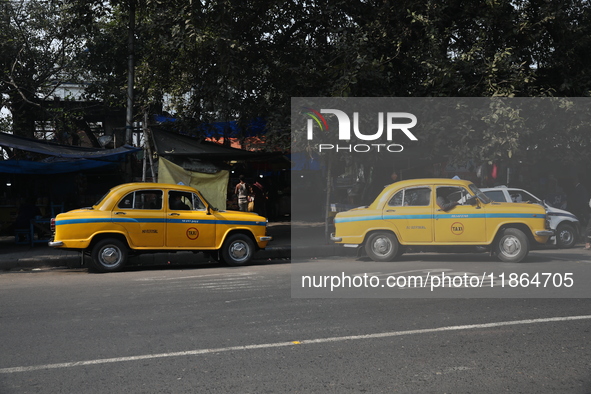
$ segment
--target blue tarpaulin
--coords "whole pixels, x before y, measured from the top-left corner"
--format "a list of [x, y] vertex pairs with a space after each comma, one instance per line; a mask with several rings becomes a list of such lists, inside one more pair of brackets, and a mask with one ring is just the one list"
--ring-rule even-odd
[[81, 159], [77, 160], [68, 160], [48, 163], [46, 162], [39, 162], [24, 160], [10, 160], [0, 161], [0, 173], [25, 174], [50, 174], [67, 173], [93, 169], [103, 167], [116, 165], [115, 163], [102, 161]]
[[0, 160], [0, 173], [35, 174], [50, 174], [74, 172], [108, 166], [112, 166], [119, 162], [123, 161], [127, 154], [137, 152], [140, 148], [125, 146], [113, 149], [86, 148], [64, 145], [51, 142], [35, 140], [0, 132], [0, 146], [46, 155], [51, 157], [39, 161], [29, 160]]
[[[231, 138], [252, 137], [266, 134], [266, 121], [262, 118], [257, 118], [248, 122], [245, 127], [241, 131], [241, 127], [237, 121], [203, 123], [195, 129], [197, 135], [207, 138], [217, 138], [226, 137]], [[159, 123], [175, 122], [178, 119], [162, 115], [158, 115], [153, 119]]]
[[294, 152], [288, 155], [292, 163], [291, 171], [299, 171], [310, 170], [315, 171], [322, 170], [323, 166], [317, 154], [311, 154], [304, 152]]

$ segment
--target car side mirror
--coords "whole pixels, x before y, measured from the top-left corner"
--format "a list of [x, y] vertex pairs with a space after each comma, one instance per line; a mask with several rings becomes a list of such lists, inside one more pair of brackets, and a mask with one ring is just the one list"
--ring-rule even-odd
[[466, 200], [467, 204], [471, 205], [473, 206], [477, 204], [478, 200], [479, 199], [475, 196], [472, 196]]

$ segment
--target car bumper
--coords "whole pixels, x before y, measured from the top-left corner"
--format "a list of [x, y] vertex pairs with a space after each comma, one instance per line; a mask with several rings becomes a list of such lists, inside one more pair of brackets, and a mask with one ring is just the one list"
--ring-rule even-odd
[[549, 237], [555, 235], [555, 231], [553, 230], [541, 230], [535, 232], [536, 236], [544, 237], [545, 236]]
[[340, 237], [335, 237], [334, 233], [331, 233], [330, 238], [331, 241], [336, 242], [342, 242], [342, 238]]

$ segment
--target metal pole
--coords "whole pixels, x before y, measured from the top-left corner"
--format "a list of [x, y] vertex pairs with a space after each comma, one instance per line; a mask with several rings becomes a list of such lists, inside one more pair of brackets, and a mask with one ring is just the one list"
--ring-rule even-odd
[[125, 143], [129, 145], [132, 145], [133, 123], [133, 115], [134, 93], [134, 43], [135, 21], [135, 0], [130, 0], [129, 5], [129, 15], [128, 38], [128, 75], [127, 98], [126, 130]]
[[329, 219], [330, 217], [330, 201], [332, 197], [331, 195], [332, 185], [333, 180], [332, 179], [332, 155], [328, 152], [327, 161], [327, 174], [326, 183], [327, 191], [326, 189], [325, 211], [325, 215], [324, 219], [325, 223], [325, 243], [329, 245], [330, 237]]
[[143, 181], [145, 181], [146, 164], [146, 155], [149, 160], [152, 178], [152, 182], [156, 181], [155, 177], [154, 166], [150, 144], [150, 135], [148, 127], [148, 113], [146, 110], [144, 113], [143, 131], [144, 135], [144, 143], [145, 147], [144, 154], [144, 158]]

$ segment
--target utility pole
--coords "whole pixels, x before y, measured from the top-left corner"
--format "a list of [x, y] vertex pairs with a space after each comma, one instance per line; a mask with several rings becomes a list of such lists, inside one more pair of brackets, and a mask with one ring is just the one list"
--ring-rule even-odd
[[126, 130], [125, 139], [125, 144], [132, 145], [133, 129], [133, 115], [134, 93], [134, 70], [135, 66], [134, 55], [134, 45], [135, 23], [135, 0], [129, 0], [129, 15], [128, 38], [128, 75], [127, 98]]
[[144, 155], [142, 177], [142, 182], [146, 182], [146, 168], [147, 164], [146, 159], [147, 157], [149, 159], [150, 167], [152, 178], [152, 182], [156, 182], [154, 166], [150, 144], [150, 139], [151, 141], [150, 134], [148, 128], [148, 112], [146, 109], [144, 112], [143, 130], [144, 142]]

